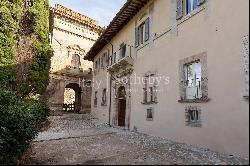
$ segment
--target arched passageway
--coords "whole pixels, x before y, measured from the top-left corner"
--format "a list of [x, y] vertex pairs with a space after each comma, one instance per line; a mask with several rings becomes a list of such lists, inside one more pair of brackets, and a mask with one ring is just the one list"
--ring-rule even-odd
[[79, 85], [75, 83], [71, 83], [69, 84], [65, 87], [64, 98], [64, 104], [69, 106], [68, 110], [69, 108], [72, 112], [73, 111], [79, 112], [81, 109], [81, 93], [82, 91], [80, 86], [79, 88]]

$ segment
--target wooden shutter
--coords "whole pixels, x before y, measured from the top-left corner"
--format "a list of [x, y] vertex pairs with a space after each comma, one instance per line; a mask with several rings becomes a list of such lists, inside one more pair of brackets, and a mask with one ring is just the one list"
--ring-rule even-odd
[[183, 0], [177, 0], [177, 4], [176, 17], [177, 20], [183, 17]]
[[103, 68], [104, 64], [103, 63], [103, 59], [104, 55], [102, 55], [101, 58], [101, 68]]
[[145, 42], [149, 40], [149, 34], [150, 34], [149, 30], [150, 26], [149, 28], [150, 24], [149, 26], [150, 22], [150, 20], [148, 17], [145, 22]]
[[143, 44], [144, 42], [144, 36], [143, 32], [144, 26], [146, 24], [143, 24], [139, 26], [139, 44]]
[[109, 65], [109, 59], [110, 55], [110, 51], [109, 49], [106, 55], [106, 67], [110, 66]]
[[100, 66], [101, 62], [101, 58], [99, 56], [98, 63], [98, 70], [100, 70], [101, 64]]
[[136, 26], [135, 31], [135, 47], [138, 47], [139, 45], [139, 30]]
[[205, 1], [206, 0], [197, 0], [198, 6], [202, 5]]

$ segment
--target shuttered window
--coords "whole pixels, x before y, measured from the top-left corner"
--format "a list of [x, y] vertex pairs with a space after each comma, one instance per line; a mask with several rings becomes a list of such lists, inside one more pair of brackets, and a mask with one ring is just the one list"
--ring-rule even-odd
[[138, 47], [139, 45], [139, 32], [138, 28], [135, 28], [135, 47]]
[[144, 27], [145, 23], [144, 23], [140, 25], [139, 28], [139, 44], [143, 44], [144, 42]]
[[126, 55], [126, 44], [124, 43], [123, 42], [120, 46], [119, 53], [119, 57], [120, 55], [119, 59], [124, 58]]
[[144, 82], [143, 93], [143, 103], [147, 103], [148, 98], [147, 93], [148, 82], [148, 78], [144, 78]]
[[[177, 6], [176, 13], [176, 18], [177, 20], [182, 18], [184, 15], [185, 14], [186, 15], [190, 13], [194, 10], [196, 9], [204, 3], [205, 3], [206, 0], [176, 0], [176, 8]], [[185, 9], [185, 13], [184, 14], [184, 9]]]
[[147, 20], [145, 22], [145, 42], [149, 40], [149, 34], [151, 33], [149, 31], [150, 21], [148, 17]]
[[141, 103], [146, 104], [153, 104], [157, 103], [157, 96], [156, 92], [157, 92], [156, 80], [154, 75], [149, 75], [145, 76], [144, 80], [143, 84], [144, 82], [143, 89], [143, 102]]
[[148, 17], [144, 22], [137, 27], [135, 31], [135, 47], [137, 47], [142, 44], [144, 44], [144, 42], [147, 42], [149, 40], [150, 36], [150, 20]]
[[106, 55], [106, 67], [110, 66], [109, 65], [109, 61], [110, 51], [109, 49]]
[[177, 20], [183, 17], [183, 0], [177, 0], [177, 5], [176, 16]]

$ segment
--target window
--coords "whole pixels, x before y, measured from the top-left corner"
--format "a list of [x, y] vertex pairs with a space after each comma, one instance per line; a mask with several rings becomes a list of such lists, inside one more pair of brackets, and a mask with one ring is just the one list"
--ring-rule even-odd
[[101, 58], [101, 69], [104, 69], [105, 63], [104, 65], [105, 61], [105, 54], [103, 54], [103, 56]]
[[71, 64], [71, 66], [78, 69], [79, 68], [81, 64], [80, 63], [80, 56], [76, 54], [75, 53], [72, 57]]
[[103, 69], [107, 67], [108, 67], [109, 61], [109, 59], [108, 52], [105, 52], [101, 58], [101, 68]]
[[157, 99], [156, 94], [157, 90], [156, 81], [154, 77], [152, 76], [155, 76], [150, 74], [148, 75], [144, 78], [143, 96], [143, 100], [142, 104], [150, 104], [157, 103]]
[[177, 1], [176, 8], [177, 6], [176, 13], [176, 18], [177, 20], [182, 18], [184, 15], [188, 15], [190, 13], [194, 10], [196, 9], [203, 4], [206, 0], [175, 0]]
[[149, 121], [153, 121], [153, 108], [149, 108], [148, 110], [147, 108], [147, 116], [146, 120]]
[[154, 88], [152, 87], [149, 88], [149, 93], [150, 97], [149, 100], [150, 102], [154, 102]]
[[144, 44], [145, 41], [146, 43], [149, 39], [149, 33], [150, 35], [149, 28], [149, 21], [150, 21], [148, 17], [144, 22], [137, 27], [135, 31], [135, 46], [138, 47], [140, 45]]
[[107, 90], [105, 89], [103, 89], [102, 97], [102, 101], [101, 105], [103, 106], [107, 106]]
[[110, 55], [109, 57], [110, 51], [109, 49], [105, 56], [106, 63], [106, 67], [110, 66], [109, 65], [109, 61]]
[[188, 126], [197, 127], [201, 127], [201, 109], [197, 107], [195, 107], [189, 106], [191, 107], [187, 107], [185, 111], [186, 121], [186, 125]]
[[115, 51], [113, 58], [113, 64], [116, 63], [116, 53]]
[[126, 54], [126, 44], [124, 43], [123, 42], [120, 46], [119, 53], [120, 51], [120, 58], [124, 58]]
[[98, 58], [95, 62], [95, 72], [98, 72], [101, 66], [100, 62], [101, 64], [101, 58]]
[[180, 90], [180, 98], [179, 102], [184, 103], [184, 102], [189, 103], [198, 103], [207, 102], [211, 99], [208, 98], [208, 78], [207, 59], [207, 55], [205, 52], [200, 54], [186, 58], [180, 61], [180, 68], [179, 66], [180, 72], [179, 70], [180, 76], [180, 84], [179, 82]]
[[100, 70], [101, 64], [101, 57], [99, 57], [98, 60], [98, 72]]
[[197, 8], [198, 8], [198, 0], [187, 0], [186, 5], [186, 9], [188, 15], [189, 13]]
[[98, 103], [98, 96], [97, 98], [98, 92], [96, 90], [94, 100], [94, 107], [97, 107]]
[[99, 69], [98, 68], [98, 61], [96, 61], [95, 64], [95, 70]]
[[201, 65], [200, 61], [196, 61], [198, 62], [195, 62], [188, 64], [185, 65], [184, 68], [185, 77], [186, 99], [200, 99], [202, 97], [201, 88]]

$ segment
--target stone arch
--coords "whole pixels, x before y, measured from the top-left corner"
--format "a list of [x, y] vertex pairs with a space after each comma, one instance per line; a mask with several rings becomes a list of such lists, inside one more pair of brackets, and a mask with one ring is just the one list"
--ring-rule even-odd
[[80, 111], [81, 109], [81, 105], [82, 107], [81, 103], [81, 99], [82, 101], [81, 96], [82, 90], [80, 86], [76, 83], [70, 83], [66, 85], [65, 88], [74, 90], [75, 94], [75, 100], [74, 102], [75, 106], [75, 110]]

